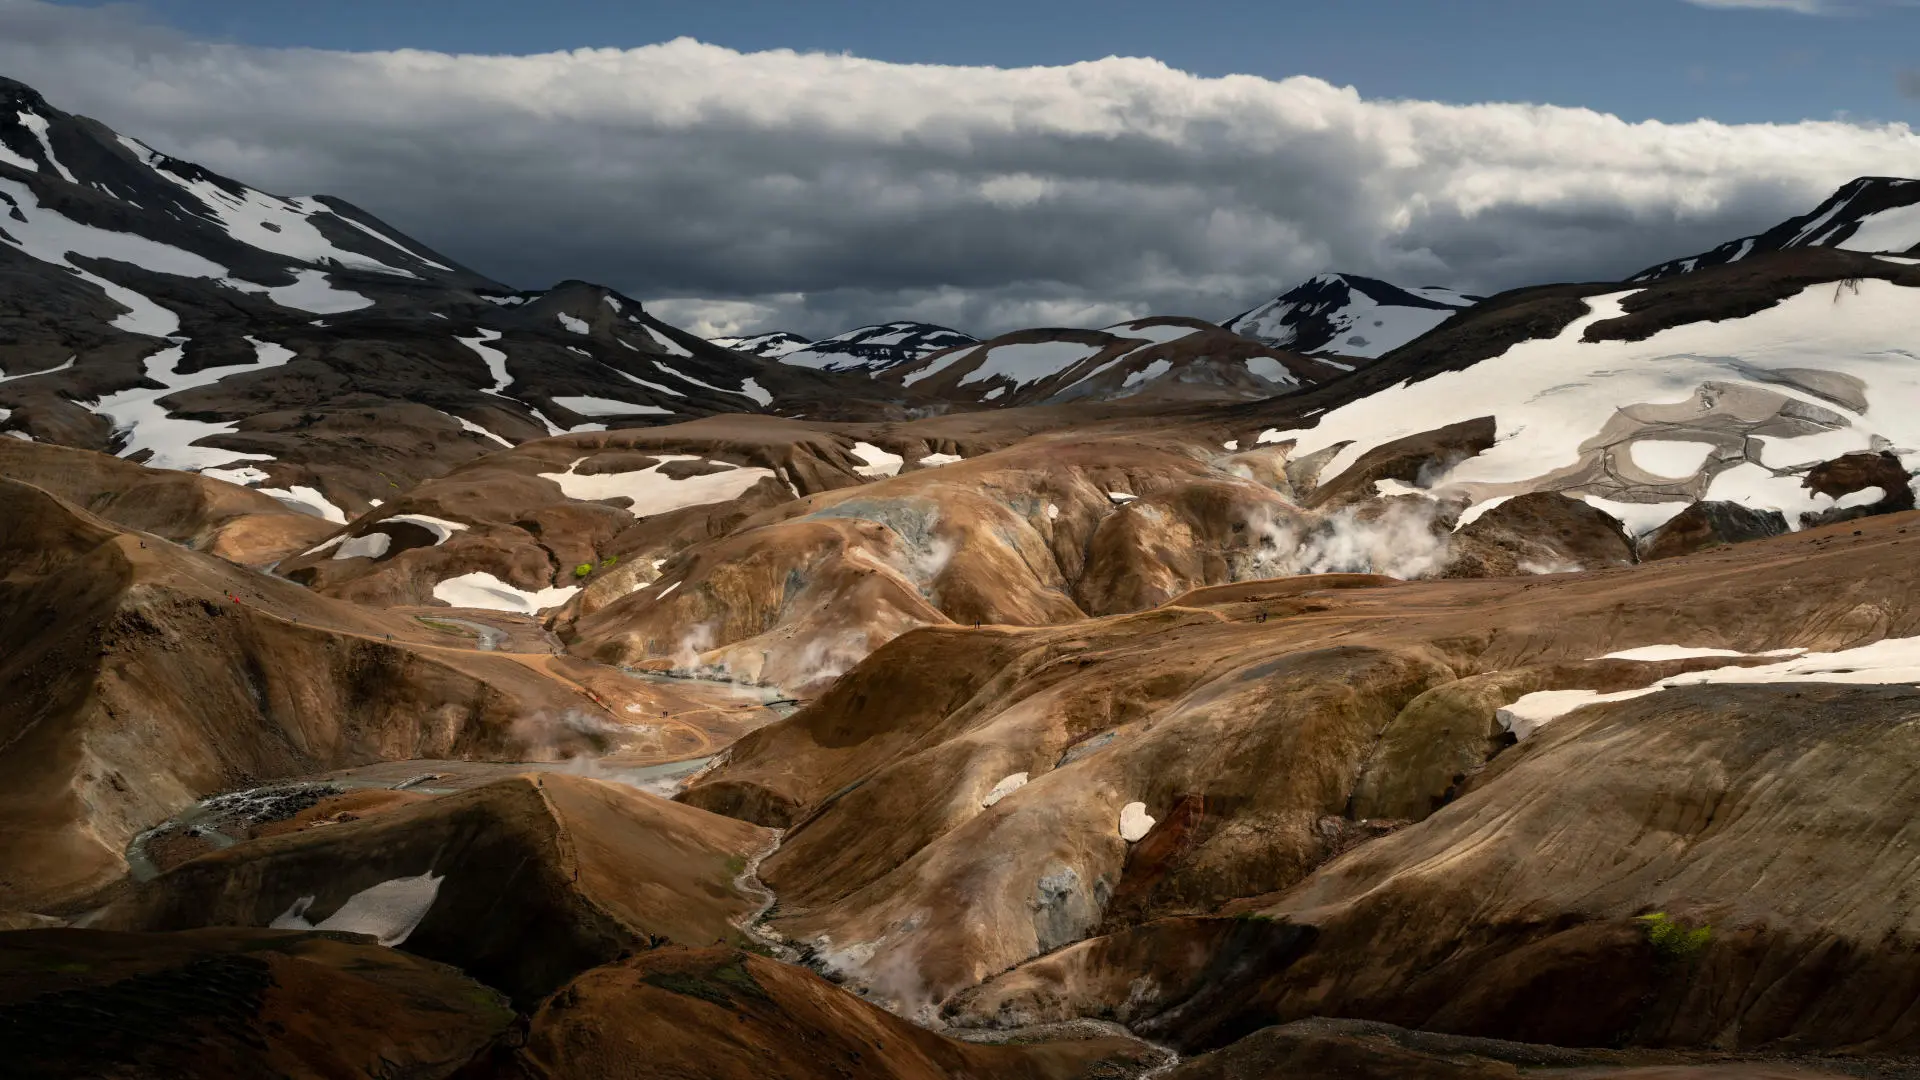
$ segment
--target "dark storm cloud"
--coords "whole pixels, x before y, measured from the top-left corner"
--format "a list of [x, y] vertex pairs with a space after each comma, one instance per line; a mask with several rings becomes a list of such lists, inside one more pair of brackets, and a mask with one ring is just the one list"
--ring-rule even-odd
[[1196, 78], [1152, 61], [1113, 59], [1058, 68], [1017, 70], [893, 65], [841, 56], [734, 52], [693, 42], [520, 57], [270, 50], [198, 42], [140, 22], [126, 9], [91, 10], [0, 0], [0, 72], [34, 84], [62, 108], [95, 116], [162, 149], [274, 191], [337, 193], [478, 270], [527, 288], [571, 277], [610, 283], [697, 330], [784, 328], [819, 336], [862, 322], [917, 316], [983, 333], [1039, 323], [1100, 324], [1154, 311], [1224, 318], [1313, 273], [1334, 269], [1482, 292], [1542, 280], [1607, 279], [1774, 224], [1857, 174], [1920, 173], [1920, 140], [1903, 127], [1627, 124], [1610, 116], [1563, 108], [1369, 101], [1314, 79]]

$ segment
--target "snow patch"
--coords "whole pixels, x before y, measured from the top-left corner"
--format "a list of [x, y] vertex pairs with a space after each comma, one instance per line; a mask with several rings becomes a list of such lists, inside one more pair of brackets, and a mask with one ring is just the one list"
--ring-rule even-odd
[[1629, 444], [1627, 451], [1633, 462], [1650, 475], [1667, 478], [1688, 478], [1695, 475], [1717, 449], [1714, 444], [1688, 441], [1642, 439]]
[[1123, 807], [1119, 819], [1118, 827], [1121, 838], [1129, 843], [1137, 842], [1145, 837], [1155, 825], [1156, 819], [1146, 813], [1146, 808], [1144, 802], [1130, 802]]
[[896, 475], [904, 463], [904, 457], [889, 452], [873, 444], [865, 442], [857, 442], [853, 448], [852, 453], [866, 464], [855, 467], [854, 471], [860, 475], [870, 477], [890, 477]]
[[983, 799], [981, 804], [983, 808], [990, 807], [1027, 784], [1029, 777], [1028, 772], [1018, 772], [1009, 775], [998, 782]]
[[495, 381], [495, 385], [483, 391], [501, 397], [513, 380], [506, 367], [507, 358], [505, 353], [488, 344], [501, 338], [500, 332], [479, 327], [474, 338], [456, 337], [457, 341], [472, 350], [482, 358]]
[[325, 271], [302, 268], [293, 272], [297, 282], [287, 286], [265, 286], [234, 278], [222, 278], [219, 283], [237, 291], [266, 296], [280, 306], [316, 314], [333, 314], [362, 309], [373, 305], [374, 301], [363, 295], [334, 286]]
[[391, 536], [385, 532], [374, 531], [358, 537], [349, 538], [339, 543], [332, 557], [335, 561], [358, 557], [376, 559], [385, 555], [390, 548]]
[[210, 467], [224, 467], [240, 461], [272, 460], [269, 456], [194, 445], [202, 438], [235, 432], [238, 422], [213, 423], [171, 416], [159, 400], [182, 391], [218, 382], [229, 376], [283, 366], [296, 354], [285, 346], [248, 337], [256, 351], [257, 363], [244, 367], [223, 366], [181, 375], [175, 369], [184, 356], [184, 346], [177, 345], [155, 352], [144, 361], [145, 380], [160, 384], [160, 388], [136, 387], [110, 394], [88, 407], [111, 422], [122, 444], [117, 456], [126, 457], [146, 450], [152, 453], [145, 463], [151, 467], [194, 471]]
[[454, 607], [507, 611], [530, 615], [563, 604], [580, 590], [577, 586], [554, 587], [533, 591], [519, 589], [486, 572], [474, 572], [444, 580], [434, 585], [433, 594], [435, 599]]
[[760, 480], [775, 475], [770, 469], [727, 464], [726, 470], [677, 480], [659, 471], [669, 462], [702, 460], [696, 455], [657, 455], [657, 464], [632, 472], [581, 475], [574, 472], [580, 461], [573, 462], [565, 473], [539, 473], [541, 477], [557, 484], [568, 498], [585, 501], [621, 497], [632, 498], [631, 514], [636, 517], [647, 517], [687, 507], [728, 501], [739, 497]]
[[504, 447], [510, 448], [514, 445], [506, 439], [471, 421], [464, 418], [447, 414], [458, 423], [463, 430], [476, 434], [493, 441]]
[[649, 404], [637, 404], [595, 396], [554, 396], [550, 399], [556, 404], [577, 414], [590, 417], [638, 415], [673, 415], [672, 410]]
[[399, 878], [380, 883], [353, 895], [330, 916], [316, 924], [304, 917], [316, 898], [308, 895], [295, 901], [289, 909], [270, 923], [270, 928], [288, 930], [322, 930], [372, 935], [382, 946], [393, 947], [402, 944], [423, 921], [435, 903], [443, 876], [429, 873], [420, 876]]
[[263, 487], [256, 489], [296, 511], [319, 517], [336, 524], [346, 524], [348, 519], [343, 510], [325, 497], [318, 489], [309, 486], [295, 485], [288, 488], [277, 488]]

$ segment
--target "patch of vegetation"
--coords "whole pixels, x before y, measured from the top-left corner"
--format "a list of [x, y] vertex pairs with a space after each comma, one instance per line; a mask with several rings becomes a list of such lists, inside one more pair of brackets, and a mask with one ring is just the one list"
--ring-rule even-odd
[[594, 565], [590, 562], [583, 562], [575, 567], [572, 574], [577, 578], [584, 578], [590, 575], [594, 570]]
[[728, 1009], [736, 1008], [739, 996], [770, 1002], [771, 998], [746, 969], [744, 957], [736, 956], [723, 963], [702, 971], [660, 972], [644, 976], [644, 982], [670, 992], [700, 999]]
[[725, 864], [727, 874], [731, 877], [736, 878], [746, 871], [747, 860], [742, 856], [736, 854], [729, 857]]
[[609, 556], [601, 561], [600, 568], [604, 570], [616, 566], [619, 562], [618, 556]]
[[1665, 962], [1689, 962], [1697, 958], [1705, 949], [1711, 939], [1711, 928], [1706, 925], [1691, 927], [1661, 911], [1636, 917], [1636, 921], [1641, 923], [1657, 956]]

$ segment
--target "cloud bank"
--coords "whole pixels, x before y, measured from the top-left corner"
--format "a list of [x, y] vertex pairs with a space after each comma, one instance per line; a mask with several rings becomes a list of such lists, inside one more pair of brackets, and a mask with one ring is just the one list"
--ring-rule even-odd
[[57, 104], [270, 191], [339, 194], [480, 271], [525, 288], [574, 277], [612, 284], [700, 333], [784, 328], [819, 337], [863, 322], [917, 317], [983, 334], [1038, 324], [1099, 325], [1153, 312], [1225, 318], [1316, 272], [1340, 270], [1480, 292], [1548, 280], [1607, 279], [1765, 227], [1807, 208], [1856, 174], [1920, 174], [1920, 137], [1903, 125], [1634, 123], [1588, 110], [1528, 105], [1373, 100], [1313, 78], [1197, 77], [1149, 59], [1113, 58], [1058, 67], [1017, 69], [894, 64], [841, 55], [738, 52], [685, 39], [641, 48], [515, 56], [265, 49], [199, 41], [141, 21], [127, 7], [68, 8], [27, 0], [0, 0], [0, 72], [35, 85]]

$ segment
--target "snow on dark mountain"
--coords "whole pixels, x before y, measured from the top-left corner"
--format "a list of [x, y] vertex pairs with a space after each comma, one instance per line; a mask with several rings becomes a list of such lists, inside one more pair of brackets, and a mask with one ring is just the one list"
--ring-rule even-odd
[[209, 472], [337, 520], [412, 482], [527, 438], [771, 409], [781, 395], [792, 409], [826, 412], [846, 397], [831, 377], [728, 351], [653, 318], [635, 300], [588, 282], [566, 282], [543, 292], [518, 292], [456, 263], [356, 207], [328, 196], [276, 196], [170, 156], [91, 120], [66, 114], [20, 83], [0, 79], [0, 323], [0, 430], [9, 436], [102, 450], [161, 466]]
[[895, 379], [908, 391], [949, 401], [998, 406], [1128, 399], [1258, 399], [1286, 393], [1344, 374], [1347, 365], [1286, 352], [1193, 318], [1151, 317], [1098, 329], [1045, 328], [1022, 330], [929, 355], [923, 361], [899, 365], [882, 378]]
[[1463, 513], [1461, 525], [1519, 495], [1552, 491], [1611, 514], [1645, 551], [1673, 523], [1740, 516], [1769, 522], [1776, 532], [1915, 505], [1913, 473], [1920, 465], [1920, 377], [1910, 351], [1913, 313], [1920, 302], [1920, 257], [1853, 252], [1836, 245], [1781, 249], [1724, 266], [1626, 284], [1541, 286], [1498, 295], [1349, 379], [1261, 406], [1271, 425], [1245, 436], [1312, 467], [1319, 500], [1414, 495]]
[[829, 371], [857, 371], [873, 374], [945, 349], [977, 343], [978, 339], [956, 330], [932, 324], [903, 321], [865, 326], [809, 345], [804, 348], [780, 353], [777, 358], [783, 364]]
[[1731, 241], [1705, 253], [1656, 265], [1634, 276], [1633, 281], [1648, 281], [1741, 261], [1760, 254], [1809, 247], [1829, 247], [1856, 252], [1893, 254], [1920, 253], [1920, 180], [1886, 177], [1861, 177], [1847, 184], [1811, 211], [1782, 223], [1764, 233]]
[[811, 344], [809, 339], [784, 331], [775, 331], [751, 336], [734, 336], [710, 338], [710, 342], [720, 347], [761, 357], [776, 358], [807, 347]]
[[1300, 353], [1342, 355], [1373, 360], [1438, 326], [1458, 311], [1483, 299], [1436, 286], [1410, 290], [1375, 279], [1349, 274], [1323, 274], [1224, 323], [1226, 330]]

